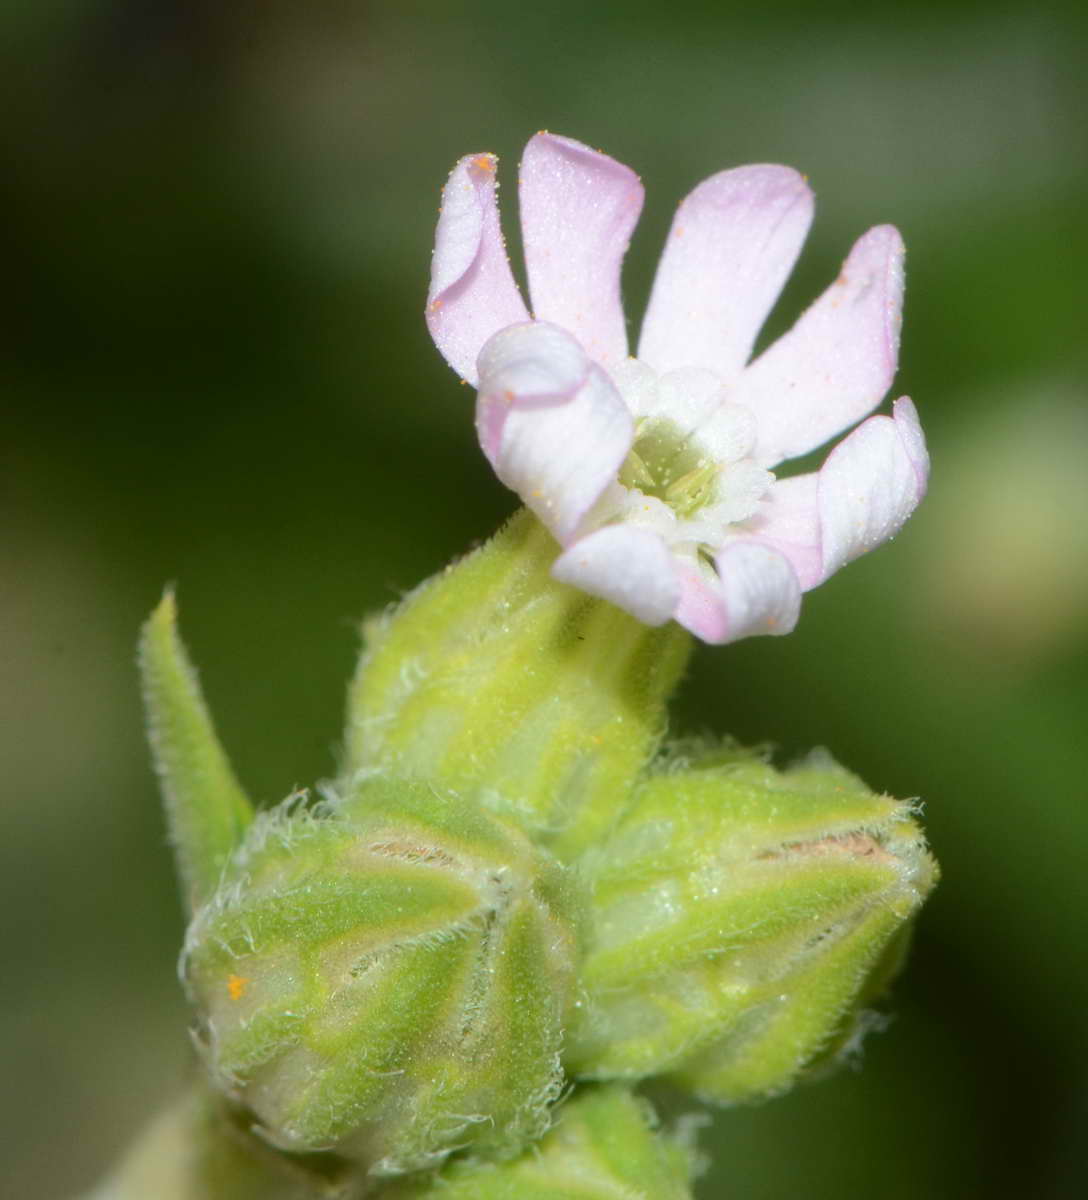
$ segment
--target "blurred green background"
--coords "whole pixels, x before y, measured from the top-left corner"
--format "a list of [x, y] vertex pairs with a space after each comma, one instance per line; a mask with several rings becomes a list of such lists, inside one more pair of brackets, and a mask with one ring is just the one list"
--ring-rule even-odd
[[4, 1172], [10, 1196], [58, 1198], [87, 1186], [190, 1070], [185, 1013], [173, 971], [182, 923], [141, 724], [133, 661], [135, 631], [169, 579], [178, 582], [184, 631], [240, 774], [263, 802], [331, 773], [359, 616], [391, 600], [492, 530], [514, 506], [476, 449], [469, 396], [431, 347], [421, 316], [440, 184], [458, 155], [488, 149], [504, 157], [507, 232], [516, 235], [513, 177], [521, 144], [541, 126], [599, 145], [643, 174], [648, 200], [624, 281], [636, 328], [674, 203], [701, 178], [731, 164], [778, 160], [806, 171], [820, 198], [814, 234], [768, 331], [779, 331], [832, 278], [853, 237], [879, 221], [899, 224], [908, 245], [907, 309], [898, 390], [916, 397], [935, 457], [931, 495], [901, 538], [809, 597], [796, 635], [700, 651], [677, 707], [680, 726], [776, 742], [785, 757], [824, 744], [877, 788], [920, 797], [945, 878], [921, 922], [912, 964], [896, 989], [891, 1027], [866, 1043], [863, 1066], [766, 1106], [720, 1114], [705, 1142], [716, 1158], [700, 1197], [1064, 1197], [1088, 1194], [1088, 963], [1083, 936], [1088, 848], [1088, 457], [1084, 30], [1054, 7], [955, 2], [884, 5], [558, 4], [43, 0], [5, 6], [1, 143], [6, 170], [0, 508], [0, 752], [7, 794], [0, 848]]

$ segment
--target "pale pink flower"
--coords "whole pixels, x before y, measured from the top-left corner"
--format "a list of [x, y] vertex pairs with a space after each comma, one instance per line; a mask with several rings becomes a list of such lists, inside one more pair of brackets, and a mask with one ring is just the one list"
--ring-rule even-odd
[[896, 369], [903, 283], [901, 238], [892, 226], [878, 226], [857, 240], [836, 280], [784, 336], [749, 363], [754, 340], [795, 263], [812, 218], [813, 199], [805, 180], [790, 168], [762, 164], [724, 171], [702, 182], [679, 206], [658, 269], [636, 356], [630, 358], [620, 292], [620, 267], [642, 205], [643, 187], [631, 169], [573, 140], [541, 132], [528, 142], [521, 165], [519, 196], [532, 317], [513, 278], [499, 228], [494, 155], [469, 155], [456, 165], [443, 192], [427, 311], [430, 334], [452, 367], [476, 387], [479, 442], [497, 474], [537, 514], [561, 546], [553, 576], [612, 602], [653, 626], [674, 618], [705, 641], [722, 643], [758, 633], [787, 633], [798, 619], [801, 593], [898, 532], [925, 493], [929, 461], [914, 406], [906, 397], [895, 402], [891, 416], [871, 416], [833, 449], [818, 472], [777, 480], [771, 471], [785, 460], [804, 455], [867, 416], [884, 398]]

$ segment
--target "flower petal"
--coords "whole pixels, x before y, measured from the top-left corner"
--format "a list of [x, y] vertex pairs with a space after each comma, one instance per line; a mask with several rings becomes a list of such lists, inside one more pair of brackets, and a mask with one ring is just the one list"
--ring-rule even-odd
[[720, 580], [728, 625], [726, 641], [735, 641], [745, 637], [759, 635], [781, 635], [791, 633], [799, 618], [801, 589], [796, 575], [787, 559], [773, 548], [746, 541], [736, 541], [726, 545], [717, 553], [715, 560]]
[[894, 404], [893, 417], [875, 416], [866, 421], [832, 451], [819, 473], [818, 500], [821, 532], [823, 578], [827, 578], [843, 565], [894, 536], [904, 524], [925, 494], [928, 478], [928, 454], [913, 403], [905, 397]]
[[727, 641], [728, 623], [720, 582], [716, 577], [708, 578], [707, 573], [691, 562], [680, 560], [678, 564], [678, 574], [680, 582], [680, 597], [676, 607], [675, 619], [701, 640], [710, 644], [721, 644]]
[[716, 555], [717, 580], [711, 580], [693, 565], [685, 564], [681, 567], [681, 596], [676, 613], [676, 620], [708, 643], [722, 644], [757, 635], [782, 635], [792, 631], [799, 616], [801, 591], [797, 577], [787, 559], [771, 547], [749, 540], [736, 540], [727, 543]]
[[752, 408], [759, 426], [755, 458], [768, 466], [807, 453], [862, 418], [880, 402], [890, 385], [896, 369], [903, 288], [903, 244], [897, 231], [889, 225], [872, 229], [856, 242], [836, 282], [802, 315], [795, 325], [746, 369], [738, 381], [735, 400]]
[[519, 193], [525, 258], [534, 316], [572, 331], [592, 358], [606, 364], [620, 361], [627, 355], [627, 340], [620, 294], [620, 268], [642, 206], [643, 188], [636, 174], [626, 166], [574, 140], [540, 132], [529, 141], [522, 158]]
[[746, 524], [756, 540], [777, 550], [790, 562], [804, 592], [824, 581], [819, 514], [818, 488], [819, 474], [811, 473], [776, 482], [760, 505], [757, 515]]
[[911, 461], [915, 471], [919, 489], [919, 502], [927, 490], [930, 460], [924, 435], [915, 405], [909, 397], [902, 396], [893, 403], [893, 415], [907, 454]]
[[485, 341], [499, 329], [526, 319], [529, 315], [511, 272], [501, 233], [496, 196], [496, 157], [488, 153], [463, 157], [454, 168], [444, 188], [432, 262], [431, 280], [426, 311], [428, 328], [439, 351], [463, 379], [476, 383], [476, 359]]
[[895, 402], [892, 417], [871, 417], [831, 452], [820, 471], [776, 482], [747, 527], [754, 540], [778, 550], [789, 560], [805, 592], [820, 584], [838, 568], [896, 534], [925, 494], [929, 464], [924, 438], [913, 403], [906, 396]]
[[729, 381], [744, 367], [761, 326], [796, 261], [811, 222], [813, 197], [802, 176], [786, 166], [754, 165], [721, 172], [698, 185], [679, 206], [660, 262], [642, 330], [638, 356], [659, 371], [688, 366], [710, 368]]
[[649, 625], [661, 625], [671, 618], [678, 602], [680, 590], [675, 559], [659, 536], [646, 529], [624, 524], [605, 526], [579, 540], [558, 557], [552, 568], [553, 578], [609, 601]]
[[575, 338], [564, 330], [540, 321], [511, 326], [490, 338], [480, 353], [477, 427], [481, 446], [500, 480], [518, 494], [563, 545], [615, 476], [633, 441], [633, 421], [627, 407], [604, 371], [586, 355]]

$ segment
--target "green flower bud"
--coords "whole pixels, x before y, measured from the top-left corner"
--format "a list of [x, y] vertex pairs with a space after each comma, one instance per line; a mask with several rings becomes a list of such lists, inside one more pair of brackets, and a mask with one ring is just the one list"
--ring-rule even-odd
[[936, 869], [908, 803], [875, 794], [823, 755], [782, 773], [748, 755], [725, 751], [686, 766], [675, 759], [647, 779], [606, 844], [585, 857], [584, 867], [594, 893], [580, 984], [584, 990], [567, 1044], [567, 1066], [582, 1077], [633, 1079], [665, 1073], [706, 1100], [728, 1104], [781, 1092], [810, 1066], [844, 1046], [858, 1027], [860, 1010], [885, 985], [902, 958], [908, 924], [936, 880]]
[[288, 1151], [334, 1150], [381, 1176], [431, 1166], [462, 1145], [500, 1156], [514, 1153], [548, 1127], [548, 1107], [561, 1089], [559, 1054], [564, 1018], [572, 996], [576, 939], [564, 870], [511, 823], [422, 783], [373, 777], [361, 782], [352, 794], [308, 809], [300, 798], [256, 819], [210, 900], [193, 916], [182, 958], [182, 975], [199, 1016], [197, 1038], [218, 1087], [253, 1113], [267, 1140]]
[[686, 1129], [670, 1136], [658, 1131], [650, 1105], [621, 1087], [589, 1088], [558, 1110], [555, 1126], [539, 1144], [514, 1161], [499, 1163], [459, 1162], [448, 1165], [436, 1179], [405, 1181], [382, 1195], [391, 1200], [574, 1200], [691, 1200], [690, 1182], [698, 1164]]
[[656, 748], [665, 727], [665, 701], [678, 680], [690, 647], [690, 636], [674, 623], [651, 629], [615, 607], [551, 579], [549, 572], [559, 547], [533, 515], [523, 510], [483, 547], [421, 586], [396, 609], [366, 626], [366, 650], [350, 691], [345, 776], [376, 766], [435, 781], [510, 813], [567, 859], [599, 838], [614, 822], [618, 796], [624, 796]]

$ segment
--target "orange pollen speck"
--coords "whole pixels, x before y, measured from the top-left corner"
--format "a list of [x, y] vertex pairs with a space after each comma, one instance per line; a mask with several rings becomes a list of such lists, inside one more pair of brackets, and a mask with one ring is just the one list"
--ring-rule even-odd
[[237, 1001], [244, 995], [249, 983], [249, 979], [231, 973], [227, 981], [227, 987], [231, 999]]
[[473, 159], [473, 164], [480, 169], [489, 172], [494, 172], [494, 160], [492, 156], [488, 155], [480, 155]]

